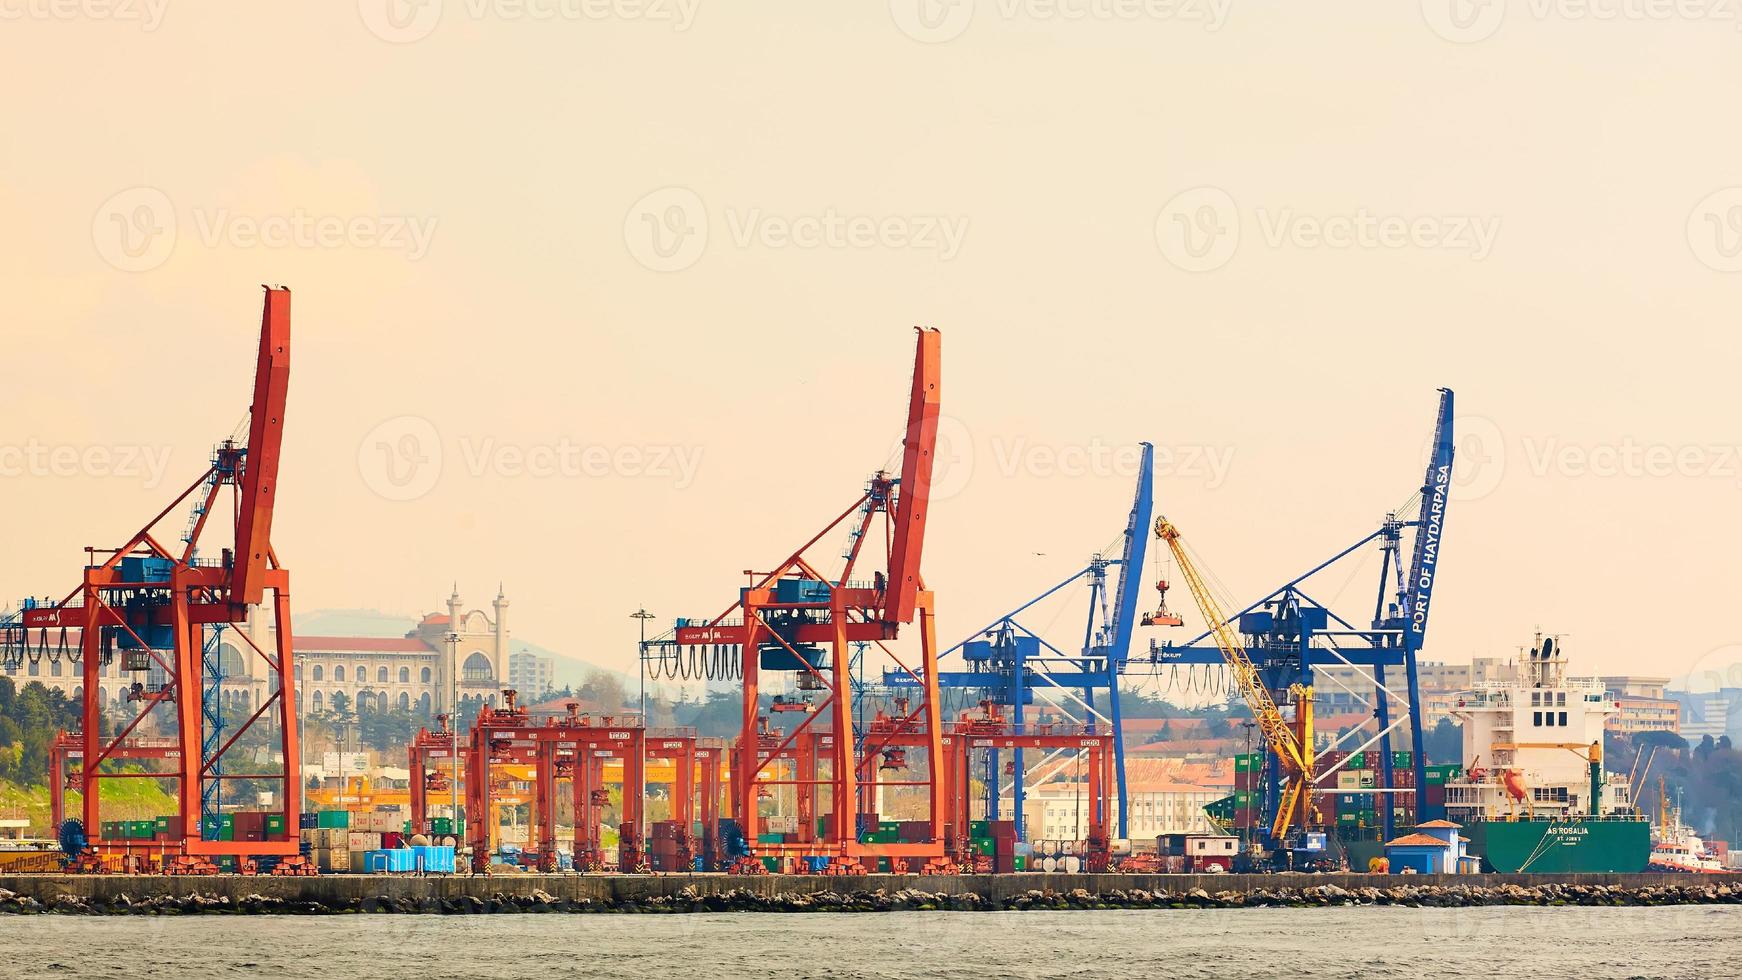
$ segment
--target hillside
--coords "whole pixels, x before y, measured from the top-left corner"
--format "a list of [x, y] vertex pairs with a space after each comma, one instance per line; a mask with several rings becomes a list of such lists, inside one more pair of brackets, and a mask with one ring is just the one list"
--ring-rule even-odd
[[[174, 797], [164, 792], [154, 781], [145, 779], [110, 780], [103, 788], [103, 820], [145, 820], [174, 812], [176, 804]], [[0, 778], [0, 816], [21, 816], [31, 820], [30, 835], [47, 838], [55, 836], [49, 820], [49, 795], [47, 786], [25, 787]], [[78, 816], [81, 798], [77, 792], [68, 792], [66, 805], [69, 816]]]

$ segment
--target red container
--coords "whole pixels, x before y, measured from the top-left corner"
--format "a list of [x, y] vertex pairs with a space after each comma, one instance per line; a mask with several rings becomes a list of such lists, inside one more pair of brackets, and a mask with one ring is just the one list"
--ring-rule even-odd
[[404, 834], [400, 832], [383, 832], [383, 849], [399, 849], [405, 846]]

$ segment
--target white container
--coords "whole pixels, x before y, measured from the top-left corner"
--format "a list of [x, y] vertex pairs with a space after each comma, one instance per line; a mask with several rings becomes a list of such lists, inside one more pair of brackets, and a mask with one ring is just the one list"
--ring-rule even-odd
[[1040, 863], [1041, 868], [1044, 872], [1051, 873], [1056, 871], [1058, 867], [1058, 859], [1051, 856], [1045, 856]]
[[1065, 873], [1072, 874], [1078, 874], [1081, 870], [1081, 861], [1078, 857], [1072, 856], [1066, 856], [1062, 862], [1062, 869]]
[[1071, 855], [1076, 853], [1078, 845], [1076, 841], [1067, 840], [1060, 843], [1060, 849], [1059, 853], [1063, 855]]
[[1040, 852], [1043, 856], [1051, 856], [1057, 854], [1057, 842], [1049, 840], [1039, 842]]

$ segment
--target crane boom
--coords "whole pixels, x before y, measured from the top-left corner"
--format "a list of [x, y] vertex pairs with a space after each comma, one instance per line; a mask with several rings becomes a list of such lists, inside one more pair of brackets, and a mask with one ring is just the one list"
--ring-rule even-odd
[[904, 453], [888, 562], [889, 594], [884, 613], [885, 622], [912, 623], [921, 586], [920, 565], [939, 421], [941, 333], [935, 329], [919, 329], [908, 416], [903, 438]]
[[1181, 543], [1179, 529], [1165, 517], [1156, 518], [1155, 535], [1166, 544], [1189, 589], [1268, 746], [1281, 759], [1287, 778], [1272, 831], [1273, 838], [1283, 838], [1299, 813], [1303, 825], [1309, 818], [1313, 760], [1310, 726], [1311, 690], [1297, 686], [1290, 691], [1296, 696], [1299, 731], [1287, 720], [1246, 650], [1243, 641]]
[[265, 573], [271, 548], [270, 535], [282, 444], [282, 429], [289, 375], [290, 290], [266, 289], [247, 444], [240, 489], [235, 540], [236, 555], [231, 590], [232, 601], [255, 606], [264, 600]]

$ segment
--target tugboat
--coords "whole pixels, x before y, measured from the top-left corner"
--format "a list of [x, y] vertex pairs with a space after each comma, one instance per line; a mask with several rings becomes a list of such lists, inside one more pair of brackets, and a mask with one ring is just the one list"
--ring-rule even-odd
[[1681, 806], [1669, 807], [1663, 779], [1659, 779], [1659, 820], [1653, 831], [1653, 842], [1649, 862], [1650, 870], [1681, 873], [1708, 874], [1729, 873], [1723, 863], [1711, 853], [1702, 839], [1683, 822]]
[[1447, 783], [1446, 816], [1466, 829], [1472, 853], [1481, 854], [1483, 871], [1506, 873], [1635, 873], [1645, 871], [1653, 849], [1650, 823], [1635, 810], [1626, 778], [1604, 774], [1601, 745], [1607, 718], [1619, 710], [1599, 679], [1570, 677], [1558, 640], [1538, 634], [1532, 646], [1518, 657], [1513, 680], [1464, 694], [1452, 712], [1463, 724], [1465, 774]]

